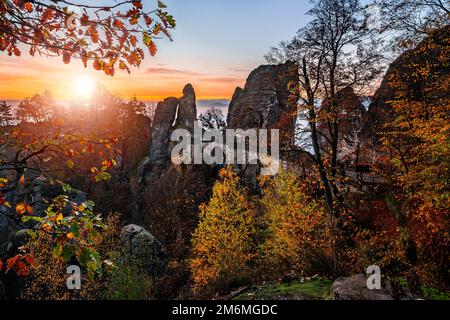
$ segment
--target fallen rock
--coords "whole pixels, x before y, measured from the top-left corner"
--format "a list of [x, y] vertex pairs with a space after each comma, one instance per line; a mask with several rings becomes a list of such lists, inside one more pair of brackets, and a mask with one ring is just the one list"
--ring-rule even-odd
[[122, 237], [126, 258], [130, 258], [133, 262], [137, 263], [139, 267], [143, 268], [148, 275], [155, 277], [161, 273], [164, 267], [164, 263], [161, 256], [161, 244], [150, 232], [139, 226], [133, 224], [124, 227], [122, 231]]
[[334, 300], [394, 300], [388, 289], [375, 290], [371, 290], [367, 288], [367, 278], [363, 274], [360, 274], [349, 277], [340, 277], [333, 283], [332, 288], [332, 292], [331, 294]]

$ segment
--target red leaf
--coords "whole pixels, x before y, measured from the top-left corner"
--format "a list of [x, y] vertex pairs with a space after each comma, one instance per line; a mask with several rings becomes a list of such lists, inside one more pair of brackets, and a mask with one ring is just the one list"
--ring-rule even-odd
[[71, 56], [70, 52], [65, 51], [63, 54], [63, 61], [65, 64], [69, 64], [71, 60]]
[[25, 5], [25, 9], [29, 12], [27, 13], [31, 13], [33, 11], [33, 7], [31, 3], [29, 2], [28, 1]]
[[157, 53], [157, 48], [155, 43], [153, 42], [155, 41], [150, 41], [149, 45], [148, 46], [151, 56], [155, 56]]

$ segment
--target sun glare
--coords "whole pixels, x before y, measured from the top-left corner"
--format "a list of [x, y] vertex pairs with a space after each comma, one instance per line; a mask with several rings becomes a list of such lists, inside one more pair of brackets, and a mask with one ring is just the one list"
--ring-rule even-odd
[[91, 78], [87, 77], [79, 77], [74, 80], [73, 85], [73, 97], [76, 99], [87, 99], [91, 98], [94, 92], [95, 88], [95, 83]]

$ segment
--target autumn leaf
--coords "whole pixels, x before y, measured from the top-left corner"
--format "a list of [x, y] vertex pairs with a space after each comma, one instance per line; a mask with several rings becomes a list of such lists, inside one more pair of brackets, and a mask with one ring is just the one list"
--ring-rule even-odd
[[29, 254], [25, 256], [24, 259], [31, 267], [34, 264], [35, 260], [34, 256], [31, 254]]
[[42, 229], [47, 232], [50, 233], [54, 230], [53, 229], [49, 224], [44, 223], [42, 226]]
[[33, 7], [31, 3], [29, 2], [28, 1], [25, 5], [25, 8], [29, 14], [30, 13], [33, 11]]
[[49, 20], [53, 17], [53, 10], [49, 8], [45, 9], [41, 19], [43, 23], [44, 22], [45, 22]]
[[66, 163], [66, 167], [70, 169], [73, 169], [74, 167], [74, 162], [71, 160], [67, 160]]
[[18, 261], [14, 267], [14, 270], [19, 277], [25, 277], [29, 275], [30, 271], [28, 266], [22, 261]]
[[27, 211], [27, 205], [24, 203], [20, 203], [16, 205], [15, 209], [18, 215], [24, 215]]
[[155, 41], [150, 41], [149, 48], [148, 46], [151, 56], [155, 56], [157, 53], [157, 48], [155, 43], [153, 42]]
[[153, 19], [149, 16], [146, 14], [144, 14], [144, 17], [146, 25], [149, 26], [153, 23]]
[[131, 25], [136, 25], [138, 23], [138, 19], [136, 17], [132, 17], [129, 21]]
[[112, 161], [108, 160], [104, 160], [102, 163], [102, 166], [106, 169], [110, 169], [114, 167], [115, 166], [115, 162], [114, 160]]
[[66, 51], [63, 54], [63, 61], [65, 64], [69, 64], [71, 60], [71, 56], [70, 52]]
[[103, 68], [103, 62], [97, 59], [96, 59], [93, 64], [94, 69], [97, 70], [102, 70]]
[[115, 19], [113, 23], [113, 26], [120, 29], [124, 27], [124, 26], [121, 20], [117, 19]]
[[14, 267], [18, 261], [21, 257], [22, 256], [18, 255], [17, 256], [10, 258], [7, 260], [6, 269], [7, 273], [8, 272], [14, 268]]
[[63, 219], [64, 218], [61, 212], [60, 214], [59, 212], [58, 216], [57, 216], [55, 221], [57, 222], [55, 223], [60, 223]]
[[14, 55], [16, 56], [20, 56], [21, 54], [21, 52], [19, 48], [15, 47], [13, 51], [14, 51]]
[[0, 188], [4, 188], [8, 182], [8, 180], [4, 178], [0, 178]]
[[136, 0], [132, 1], [133, 6], [139, 9], [142, 9], [143, 8], [142, 3], [140, 0]]
[[26, 176], [22, 175], [19, 180], [20, 185], [23, 185], [21, 186], [25, 185], [25, 177]]

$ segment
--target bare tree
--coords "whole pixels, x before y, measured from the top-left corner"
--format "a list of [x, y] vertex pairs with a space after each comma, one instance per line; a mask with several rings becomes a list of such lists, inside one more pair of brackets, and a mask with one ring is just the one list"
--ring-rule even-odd
[[199, 117], [202, 127], [205, 130], [217, 130], [222, 131], [226, 128], [226, 123], [225, 118], [221, 110], [217, 108], [211, 108], [213, 109], [209, 109], [206, 113], [202, 113]]
[[[279, 63], [288, 60], [296, 61], [299, 65], [300, 99], [298, 129], [296, 133], [296, 140], [316, 164], [324, 190], [324, 196], [330, 213], [339, 215], [339, 206], [335, 206], [335, 200], [341, 198], [336, 182], [338, 162], [339, 129], [341, 124], [343, 109], [343, 102], [346, 98], [342, 93], [354, 90], [359, 93], [370, 91], [370, 86], [380, 75], [383, 70], [382, 56], [379, 52], [380, 42], [377, 38], [377, 31], [369, 27], [369, 15], [358, 0], [315, 0], [313, 9], [308, 14], [312, 17], [312, 21], [305, 27], [299, 30], [294, 39], [289, 42], [282, 42], [278, 48], [272, 48], [266, 58], [271, 63]], [[326, 129], [321, 130], [318, 125]]]
[[[416, 45], [433, 30], [450, 24], [450, 0], [376, 0], [373, 5], [377, 6], [379, 10], [383, 32], [394, 32], [393, 36], [393, 40], [403, 48], [407, 49]], [[398, 49], [398, 45], [393, 47]]]

